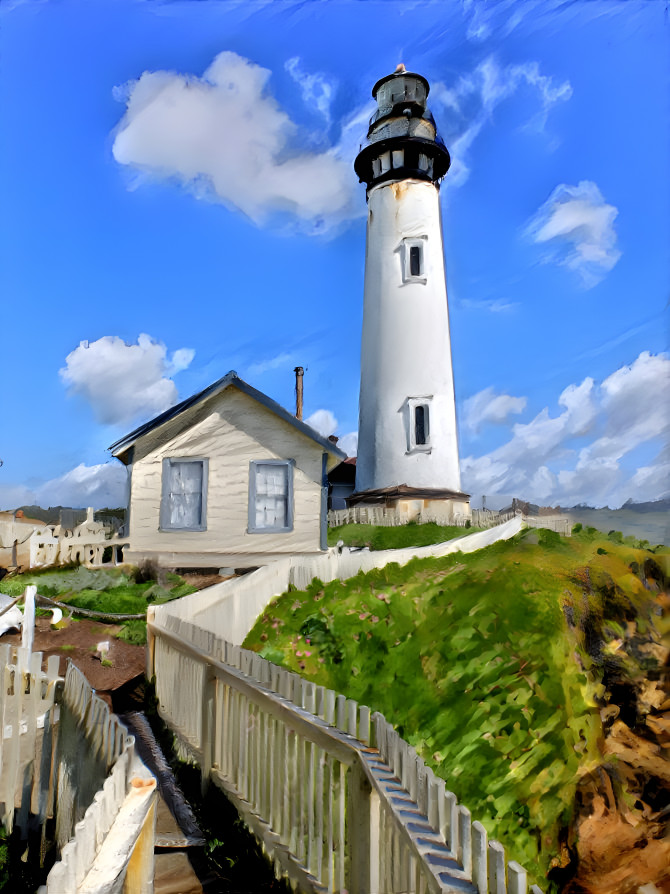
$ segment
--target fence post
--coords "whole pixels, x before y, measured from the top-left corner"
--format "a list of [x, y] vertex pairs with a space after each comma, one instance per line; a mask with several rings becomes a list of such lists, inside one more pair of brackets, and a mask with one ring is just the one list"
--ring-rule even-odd
[[146, 654], [147, 658], [146, 673], [147, 680], [151, 681], [155, 673], [155, 635], [150, 626], [153, 623], [155, 615], [155, 606], [149, 604], [147, 611], [147, 650]]
[[215, 724], [214, 722], [216, 678], [211, 665], [206, 661], [202, 668], [202, 704], [201, 727], [201, 739], [200, 743], [202, 756], [201, 773], [201, 793], [204, 797], [209, 787], [214, 749]]
[[380, 800], [377, 791], [373, 789], [363, 770], [362, 766], [357, 760], [350, 768], [347, 781], [347, 804], [346, 811], [347, 823], [346, 836], [349, 846], [349, 876], [346, 888], [349, 894], [368, 894], [379, 891], [380, 845]]

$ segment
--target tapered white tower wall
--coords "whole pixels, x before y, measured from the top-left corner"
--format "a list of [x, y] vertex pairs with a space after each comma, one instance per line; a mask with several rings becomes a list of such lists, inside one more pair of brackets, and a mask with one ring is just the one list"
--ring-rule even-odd
[[467, 495], [461, 493], [453, 377], [438, 183], [448, 170], [450, 159], [425, 103], [429, 89], [426, 79], [399, 68], [396, 73], [380, 80], [372, 90], [379, 107], [371, 119], [367, 145], [360, 152], [355, 165], [359, 178], [367, 184], [368, 210], [357, 469], [355, 502], [360, 498], [381, 499], [379, 492], [401, 488], [397, 496], [425, 500], [449, 500], [467, 509]]
[[[461, 492], [449, 326], [438, 189], [432, 182], [406, 179], [374, 186], [369, 193], [369, 205], [362, 342], [359, 435], [356, 487], [357, 492], [403, 484], [416, 488], [436, 488]], [[417, 438], [416, 408], [423, 407], [423, 438]], [[411, 248], [418, 249], [419, 273], [411, 274]]]

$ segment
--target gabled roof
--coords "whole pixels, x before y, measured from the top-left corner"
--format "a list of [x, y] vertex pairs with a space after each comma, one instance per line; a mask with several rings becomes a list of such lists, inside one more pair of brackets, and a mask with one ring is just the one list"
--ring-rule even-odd
[[295, 427], [297, 431], [311, 439], [325, 450], [341, 460], [346, 459], [346, 454], [307, 424], [298, 419], [276, 402], [238, 377], [236, 371], [230, 371], [228, 374], [203, 390], [162, 413], [117, 441], [108, 448], [114, 456], [120, 458], [123, 453], [145, 435], [171, 420], [186, 410], [222, 392], [228, 387], [233, 386], [258, 402], [284, 421]]

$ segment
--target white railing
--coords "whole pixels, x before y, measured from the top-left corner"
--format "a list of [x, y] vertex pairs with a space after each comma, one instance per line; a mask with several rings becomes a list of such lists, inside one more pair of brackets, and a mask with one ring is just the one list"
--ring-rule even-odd
[[376, 526], [401, 526], [413, 521], [417, 524], [431, 523], [461, 527], [487, 528], [499, 525], [515, 516], [513, 512], [502, 513], [473, 509], [467, 516], [462, 514], [454, 515], [451, 507], [446, 507], [442, 510], [434, 507], [419, 512], [381, 506], [360, 506], [328, 511], [328, 524], [330, 528], [348, 524], [368, 524]]
[[53, 733], [56, 712], [55, 703], [58, 687], [63, 681], [58, 675], [59, 656], [50, 656], [45, 673], [42, 669], [42, 653], [6, 644], [0, 644], [0, 673], [2, 677], [0, 688], [0, 822], [9, 834], [15, 825], [27, 837], [30, 813], [43, 823], [50, 810], [50, 767], [54, 740]]
[[[428, 546], [376, 551], [333, 548], [321, 555], [311, 557], [299, 556], [278, 560], [244, 576], [233, 578], [172, 602], [157, 606], [149, 606], [148, 617], [161, 624], [166, 617], [175, 617], [190, 621], [221, 636], [230, 642], [240, 645], [270, 601], [292, 587], [304, 590], [315, 577], [325, 583], [338, 579], [342, 580], [394, 563], [403, 565], [415, 558], [441, 557], [458, 552], [469, 553], [483, 548], [495, 542], [515, 536], [523, 527], [522, 516], [515, 516], [503, 524], [442, 543]], [[150, 655], [152, 646], [151, 633], [149, 629], [148, 643]]]
[[527, 527], [548, 529], [556, 532], [564, 536], [571, 536], [571, 523], [569, 518], [565, 516], [539, 516], [524, 516], [524, 521]]
[[56, 789], [55, 796], [56, 840], [61, 849], [59, 861], [53, 866], [41, 891], [45, 894], [71, 894], [118, 889], [107, 887], [111, 880], [124, 877], [128, 862], [136, 855], [132, 887], [122, 889], [135, 892], [145, 891], [153, 876], [153, 824], [156, 781], [134, 756], [134, 740], [103, 700], [96, 696], [81, 672], [70, 663], [66, 674], [61, 711], [57, 762], [54, 770]]
[[200, 765], [205, 786], [211, 780], [225, 791], [276, 865], [302, 892], [347, 891], [351, 894], [387, 894], [461, 891], [482, 894], [526, 894], [527, 874], [517, 863], [507, 861], [503, 846], [488, 839], [482, 824], [471, 821], [469, 813], [382, 716], [344, 696], [310, 682], [183, 619], [166, 616], [159, 622], [149, 620], [159, 712], [175, 733], [183, 754]]

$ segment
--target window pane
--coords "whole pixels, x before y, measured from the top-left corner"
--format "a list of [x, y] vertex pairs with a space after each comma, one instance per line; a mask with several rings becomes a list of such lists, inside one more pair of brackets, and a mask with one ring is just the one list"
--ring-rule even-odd
[[416, 445], [425, 445], [427, 442], [428, 416], [428, 408], [424, 405], [419, 405], [415, 407], [415, 441]]
[[256, 528], [269, 527], [288, 527], [288, 479], [289, 469], [287, 465], [279, 464], [260, 464], [255, 465], [256, 475], [255, 523]]
[[173, 462], [169, 464], [170, 473], [169, 496], [169, 522], [171, 527], [182, 528], [199, 527], [202, 523], [202, 499], [203, 463], [198, 461], [192, 462]]
[[421, 246], [410, 246], [410, 276], [421, 276]]

